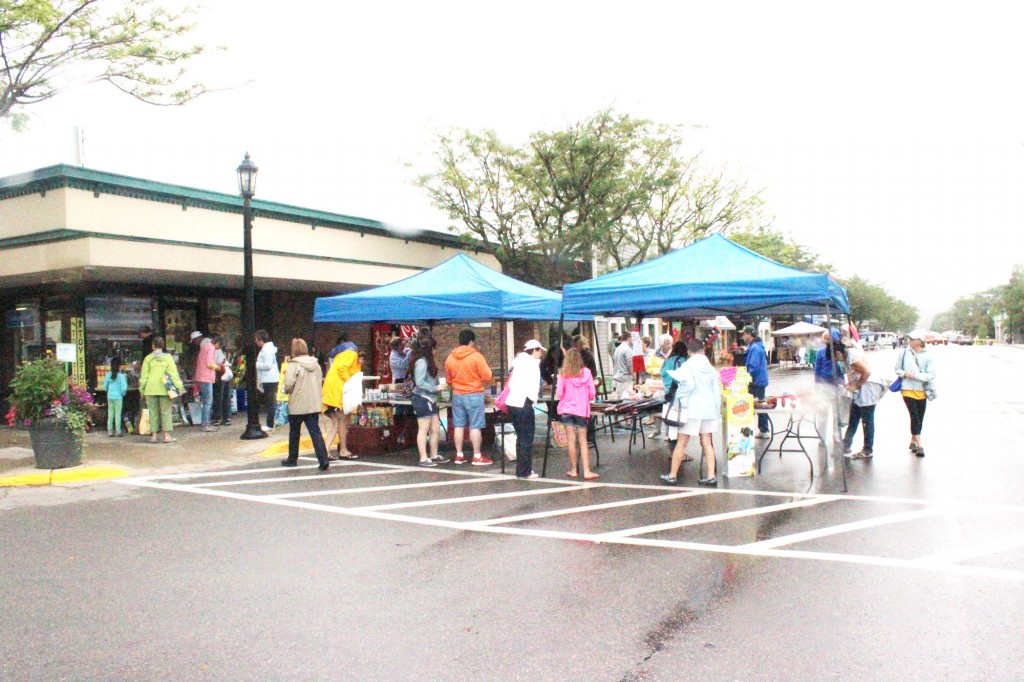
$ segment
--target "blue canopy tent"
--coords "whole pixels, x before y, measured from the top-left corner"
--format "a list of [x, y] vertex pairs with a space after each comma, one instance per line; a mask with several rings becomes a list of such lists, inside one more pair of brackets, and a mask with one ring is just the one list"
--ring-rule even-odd
[[563, 310], [566, 315], [597, 314], [608, 316], [634, 315], [672, 317], [711, 317], [721, 314], [751, 315], [758, 314], [828, 314], [832, 312], [850, 313], [846, 291], [825, 274], [806, 272], [782, 265], [716, 234], [655, 259], [583, 282], [566, 285], [563, 290]]
[[[563, 289], [563, 311], [566, 315], [597, 314], [608, 316], [637, 316], [637, 325], [644, 316], [675, 317], [713, 317], [718, 315], [823, 314], [830, 318], [833, 312], [849, 313], [849, 303], [845, 290], [825, 274], [807, 272], [782, 265], [716, 234], [655, 259], [583, 282], [566, 285]], [[843, 489], [846, 490], [845, 466], [843, 472]]]
[[[458, 254], [434, 267], [393, 283], [354, 293], [318, 298], [315, 303], [314, 322], [365, 322], [406, 323], [410, 322], [443, 323], [525, 320], [558, 320], [561, 316], [561, 294], [522, 282], [483, 265], [463, 254]], [[505, 334], [500, 334], [501, 373], [505, 372]], [[501, 467], [505, 471], [505, 458], [502, 444]], [[574, 315], [570, 319], [581, 320], [594, 318]]]
[[[434, 267], [393, 283], [358, 292], [316, 299], [313, 322], [386, 322], [397, 323], [418, 321], [440, 323], [499, 320], [558, 320], [561, 314], [561, 296], [557, 293], [519, 281], [483, 265], [463, 254], [458, 254]], [[572, 319], [590, 319], [574, 315]]]

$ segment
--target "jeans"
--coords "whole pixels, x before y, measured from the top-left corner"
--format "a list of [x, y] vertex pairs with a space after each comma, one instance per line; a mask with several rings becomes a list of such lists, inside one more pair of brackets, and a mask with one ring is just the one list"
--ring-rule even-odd
[[202, 426], [210, 426], [212, 417], [213, 397], [213, 383], [197, 382], [199, 386], [202, 406]]
[[228, 422], [231, 417], [231, 387], [230, 382], [219, 380], [214, 383], [212, 421]]
[[[276, 394], [278, 387], [278, 382], [270, 382], [261, 384], [263, 391], [263, 395], [267, 411], [267, 416], [266, 425], [269, 429], [274, 427], [277, 408]], [[254, 404], [253, 409], [259, 409]]]
[[851, 406], [848, 426], [843, 441], [847, 448], [852, 448], [853, 439], [857, 431], [859, 422], [863, 422], [864, 430], [864, 444], [863, 449], [867, 452], [873, 452], [874, 429], [875, 425], [875, 405], [863, 406], [859, 406], [854, 402]]
[[907, 407], [910, 418], [910, 428], [912, 436], [919, 436], [921, 432], [927, 404], [927, 399], [920, 400], [904, 396], [903, 397], [904, 402]]
[[[748, 386], [748, 391], [754, 398], [764, 400], [766, 393], [766, 386], [760, 386], [750, 383]], [[769, 431], [769, 419], [768, 415], [763, 413], [758, 415], [758, 427], [760, 432], [765, 433]]]
[[122, 434], [122, 415], [123, 399], [108, 399], [108, 412], [107, 429], [109, 435], [115, 433]]
[[297, 415], [289, 415], [289, 425], [288, 460], [296, 461], [298, 456], [301, 431], [301, 427], [304, 423], [311, 437], [318, 462], [322, 465], [328, 462], [328, 452], [319, 425], [319, 412]]
[[512, 423], [516, 436], [516, 475], [521, 478], [529, 476], [532, 472], [532, 457], [534, 446], [535, 430], [536, 426], [534, 409], [532, 400], [527, 397], [523, 407], [508, 406], [512, 419]]

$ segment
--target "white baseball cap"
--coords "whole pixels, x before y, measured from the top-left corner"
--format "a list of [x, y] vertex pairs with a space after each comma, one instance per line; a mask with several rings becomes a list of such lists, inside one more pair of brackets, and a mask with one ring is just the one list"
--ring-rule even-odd
[[547, 351], [546, 350], [537, 339], [530, 339], [524, 346], [524, 351], [530, 351], [535, 349], [539, 349], [543, 351]]
[[204, 335], [199, 331], [193, 331], [190, 336], [190, 341], [193, 341], [198, 338]]

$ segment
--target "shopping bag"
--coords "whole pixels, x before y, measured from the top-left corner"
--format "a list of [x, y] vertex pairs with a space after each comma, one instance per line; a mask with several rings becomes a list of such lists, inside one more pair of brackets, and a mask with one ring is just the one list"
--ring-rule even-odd
[[898, 377], [895, 381], [892, 382], [889, 387], [889, 391], [894, 392], [900, 392], [902, 388], [902, 377]]
[[495, 400], [495, 407], [500, 411], [507, 414], [509, 410], [506, 403], [510, 390], [509, 386], [507, 384]]
[[933, 382], [925, 382], [923, 385], [924, 391], [926, 395], [926, 400], [931, 401], [937, 398], [937, 391], [935, 387]]
[[342, 391], [343, 412], [347, 415], [352, 414], [362, 405], [363, 393], [362, 383], [364, 374], [361, 372], [357, 372], [345, 382]]
[[568, 447], [569, 439], [567, 430], [564, 424], [560, 421], [556, 421], [551, 423], [551, 427], [553, 440], [557, 447]]
[[164, 382], [169, 399], [173, 400], [179, 397], [181, 393], [174, 384], [173, 380], [169, 372], [164, 372]]
[[276, 427], [282, 427], [289, 424], [288, 415], [289, 417], [289, 404], [285, 402], [277, 405], [277, 409], [275, 414], [274, 425]]
[[150, 420], [149, 411], [146, 407], [141, 410], [138, 431], [139, 435], [148, 435], [150, 432]]
[[505, 457], [510, 461], [515, 461], [517, 456], [516, 448], [517, 438], [514, 433], [505, 433], [503, 437], [504, 451]]
[[682, 406], [682, 400], [673, 400], [662, 419], [665, 424], [669, 426], [678, 428], [683, 426], [687, 419], [687, 409]]

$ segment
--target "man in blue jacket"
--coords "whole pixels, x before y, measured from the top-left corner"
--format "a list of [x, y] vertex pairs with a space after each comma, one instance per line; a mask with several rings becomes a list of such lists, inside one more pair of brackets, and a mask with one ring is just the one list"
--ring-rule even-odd
[[[751, 395], [760, 400], [765, 398], [768, 382], [768, 365], [766, 353], [763, 343], [758, 335], [755, 327], [751, 325], [745, 325], [741, 332], [741, 337], [747, 346], [746, 361], [746, 368], [751, 377], [751, 382], [748, 388]], [[767, 414], [758, 414], [758, 438], [768, 438], [769, 423]]]

